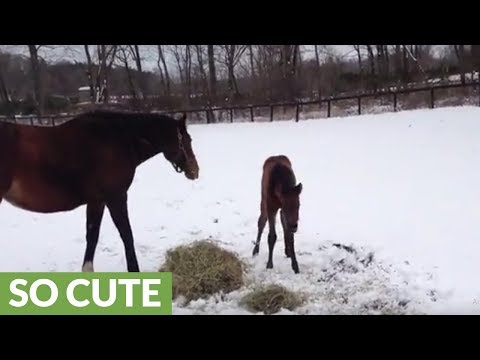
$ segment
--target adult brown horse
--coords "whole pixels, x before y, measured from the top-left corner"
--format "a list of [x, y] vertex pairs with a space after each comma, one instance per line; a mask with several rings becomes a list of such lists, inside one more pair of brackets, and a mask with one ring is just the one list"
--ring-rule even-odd
[[285, 255], [291, 258], [291, 265], [294, 272], [299, 274], [299, 269], [294, 248], [294, 233], [298, 230], [298, 225], [300, 201], [299, 198], [303, 188], [301, 182], [297, 185], [295, 176], [290, 159], [283, 155], [268, 157], [263, 166], [263, 172], [261, 186], [261, 212], [258, 221], [258, 233], [253, 252], [253, 256], [258, 255], [261, 236], [267, 221], [269, 222], [269, 232], [268, 236], [269, 254], [267, 265], [267, 269], [273, 268], [273, 251], [277, 238], [275, 227], [276, 217], [279, 209], [281, 209], [280, 216], [284, 234], [285, 250]]
[[49, 213], [69, 211], [86, 204], [86, 248], [82, 267], [82, 271], [93, 271], [93, 262], [105, 206], [107, 208], [124, 244], [128, 272], [139, 272], [139, 270], [128, 212], [127, 193], [139, 165], [161, 152], [178, 173], [183, 172], [188, 179], [195, 180], [199, 175], [199, 168], [191, 144], [191, 139], [186, 126], [186, 114], [179, 120], [159, 114], [98, 110], [82, 114], [61, 125], [52, 127], [29, 126], [5, 122], [0, 122], [0, 201], [4, 199], [15, 206], [30, 211], [41, 213]]

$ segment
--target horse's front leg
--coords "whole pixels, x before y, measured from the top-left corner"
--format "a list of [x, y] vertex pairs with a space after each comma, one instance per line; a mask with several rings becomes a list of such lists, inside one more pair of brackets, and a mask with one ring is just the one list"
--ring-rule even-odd
[[127, 268], [129, 272], [139, 272], [139, 268], [134, 245], [134, 240], [129, 219], [127, 201], [127, 193], [125, 192], [117, 196], [110, 198], [106, 203], [111, 215], [113, 221], [118, 230], [124, 245], [127, 264]]
[[289, 235], [289, 230], [285, 220], [283, 210], [281, 210], [280, 213], [281, 222], [283, 230], [284, 238], [284, 243], [285, 249], [284, 247], [285, 255], [288, 259], [289, 258], [291, 257], [290, 252], [291, 252], [290, 248]]

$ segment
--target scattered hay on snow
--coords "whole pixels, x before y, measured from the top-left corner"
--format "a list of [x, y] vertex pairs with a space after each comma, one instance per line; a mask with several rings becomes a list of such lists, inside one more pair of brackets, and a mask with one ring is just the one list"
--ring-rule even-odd
[[286, 309], [292, 311], [301, 305], [302, 305], [302, 299], [295, 293], [279, 285], [270, 285], [258, 288], [243, 297], [240, 303], [251, 311], [262, 312], [267, 315], [276, 313], [283, 309]]
[[184, 245], [168, 250], [165, 262], [161, 267], [159, 271], [164, 272], [172, 272], [173, 289], [173, 297], [176, 298], [180, 296], [184, 297], [187, 302], [202, 298], [206, 298], [214, 294], [221, 293], [227, 293], [239, 289], [243, 284], [243, 275], [244, 265], [240, 259], [233, 253], [222, 248], [210, 241], [197, 241], [189, 245]]

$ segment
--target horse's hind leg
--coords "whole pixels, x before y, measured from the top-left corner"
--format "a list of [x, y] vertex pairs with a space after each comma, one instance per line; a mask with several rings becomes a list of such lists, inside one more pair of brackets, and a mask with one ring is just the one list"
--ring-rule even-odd
[[124, 193], [109, 199], [106, 204], [110, 212], [113, 221], [119, 232], [124, 245], [127, 264], [127, 268], [129, 272], [140, 272], [135, 250], [133, 235], [129, 219], [127, 201], [127, 193]]
[[82, 269], [83, 272], [94, 272], [93, 263], [96, 248], [98, 241], [101, 223], [104, 214], [105, 204], [101, 202], [96, 203], [91, 203], [87, 204], [86, 237], [86, 247]]
[[259, 251], [259, 247], [261, 239], [261, 237], [267, 221], [267, 214], [263, 211], [262, 211], [258, 219], [258, 230], [257, 237], [253, 251], [253, 256], [254, 256], [258, 255]]

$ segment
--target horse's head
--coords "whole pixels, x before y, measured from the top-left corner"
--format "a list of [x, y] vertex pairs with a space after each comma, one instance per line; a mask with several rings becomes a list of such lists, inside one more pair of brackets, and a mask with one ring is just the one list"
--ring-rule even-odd
[[282, 208], [281, 215], [283, 218], [282, 220], [290, 231], [294, 233], [297, 231], [298, 227], [299, 214], [300, 202], [300, 195], [304, 186], [300, 183], [292, 188], [283, 189], [280, 197], [281, 201]]
[[187, 131], [186, 122], [186, 113], [176, 123], [174, 138], [174, 140], [170, 142], [164, 152], [165, 157], [173, 166], [175, 170], [179, 173], [183, 172], [188, 179], [193, 180], [197, 179], [199, 175], [199, 167], [191, 145], [192, 139]]

